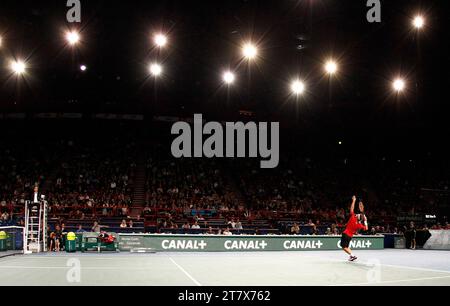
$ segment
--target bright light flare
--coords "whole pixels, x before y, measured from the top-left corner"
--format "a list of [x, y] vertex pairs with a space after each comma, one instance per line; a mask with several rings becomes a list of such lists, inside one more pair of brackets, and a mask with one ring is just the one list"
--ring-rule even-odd
[[420, 29], [424, 27], [425, 23], [425, 20], [423, 16], [418, 15], [418, 16], [415, 17], [413, 21], [413, 25], [416, 29]]
[[291, 89], [292, 93], [298, 96], [299, 95], [303, 94], [305, 90], [305, 84], [300, 80], [294, 80], [291, 84]]
[[84, 72], [85, 71], [87, 70], [87, 66], [85, 65], [81, 65], [80, 68], [80, 70]]
[[150, 73], [154, 76], [156, 77], [161, 75], [163, 70], [162, 66], [156, 63], [152, 63], [154, 64], [151, 64], [149, 70], [150, 68]]
[[11, 62], [11, 68], [14, 73], [18, 75], [24, 74], [26, 69], [26, 65], [23, 61], [17, 60], [19, 61], [15, 61]]
[[168, 42], [167, 36], [166, 36], [162, 34], [156, 34], [154, 37], [154, 43], [159, 47], [163, 47], [167, 45], [167, 40]]
[[405, 90], [406, 84], [404, 80], [400, 78], [394, 80], [392, 85], [394, 90], [397, 92], [401, 92]]
[[78, 32], [74, 31], [71, 31], [66, 33], [66, 39], [69, 44], [73, 46], [80, 42], [80, 36]]
[[228, 71], [223, 74], [223, 80], [225, 83], [230, 85], [230, 84], [234, 83], [235, 79], [235, 75], [230, 71]]
[[248, 59], [249, 60], [255, 59], [258, 54], [258, 51], [256, 46], [250, 43], [248, 43], [243, 46], [242, 50], [244, 57]]
[[324, 67], [327, 74], [332, 75], [336, 73], [338, 69], [338, 66], [336, 62], [332, 60], [330, 60], [325, 63], [325, 67]]

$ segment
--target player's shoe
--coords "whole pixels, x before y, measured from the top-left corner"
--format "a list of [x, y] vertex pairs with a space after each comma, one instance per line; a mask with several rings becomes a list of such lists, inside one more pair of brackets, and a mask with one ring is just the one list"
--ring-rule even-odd
[[350, 256], [350, 258], [348, 260], [351, 262], [353, 262], [357, 260], [358, 258], [355, 256]]

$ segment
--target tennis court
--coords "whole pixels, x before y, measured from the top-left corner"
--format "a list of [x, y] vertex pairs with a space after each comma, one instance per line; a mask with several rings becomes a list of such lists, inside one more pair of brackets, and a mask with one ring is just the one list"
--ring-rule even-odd
[[450, 285], [450, 255], [449, 251], [401, 250], [382, 250], [360, 251], [356, 253], [360, 260], [355, 263], [346, 262], [346, 255], [339, 251], [285, 252], [229, 253], [162, 253], [146, 254], [124, 253], [73, 253], [23, 255], [0, 258], [0, 285], [54, 285], [79, 286], [92, 285], [97, 286], [106, 285], [195, 286], [277, 286], [322, 285], [326, 286], [345, 285], [408, 285], [419, 286]]

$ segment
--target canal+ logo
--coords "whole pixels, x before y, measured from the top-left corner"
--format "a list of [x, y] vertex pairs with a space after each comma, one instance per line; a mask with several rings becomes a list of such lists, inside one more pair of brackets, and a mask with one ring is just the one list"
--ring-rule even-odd
[[288, 250], [295, 249], [322, 249], [320, 248], [324, 245], [323, 244], [320, 240], [286, 240], [283, 244], [284, 249]]
[[[373, 243], [369, 240], [365, 240], [361, 239], [362, 240], [357, 240], [351, 241], [349, 247], [355, 249], [367, 249], [371, 248], [372, 244]], [[341, 248], [341, 241], [338, 241], [337, 244], [338, 248]]]
[[183, 250], [203, 250], [207, 247], [207, 243], [203, 240], [163, 240], [161, 244], [162, 248], [166, 250], [168, 249]]
[[224, 248], [227, 250], [264, 250], [268, 245], [266, 241], [262, 240], [240, 240], [242, 241], [236, 240], [228, 240], [224, 242]]

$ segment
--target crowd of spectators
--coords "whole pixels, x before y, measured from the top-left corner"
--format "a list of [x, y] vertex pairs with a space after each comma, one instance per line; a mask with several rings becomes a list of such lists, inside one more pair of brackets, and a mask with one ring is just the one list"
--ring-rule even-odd
[[[366, 160], [311, 157], [294, 154], [284, 154], [277, 169], [260, 169], [258, 160], [246, 159], [173, 159], [165, 147], [159, 144], [146, 145], [141, 153], [145, 158], [145, 198], [140, 217], [156, 225], [158, 231], [165, 229], [183, 229], [222, 232], [227, 228], [232, 231], [260, 228], [258, 222], [268, 229], [277, 229], [284, 234], [318, 234], [339, 235], [348, 218], [348, 206], [351, 195], [355, 194], [366, 204], [371, 234], [386, 233], [403, 233], [406, 222], [398, 222], [398, 217], [426, 213], [442, 215], [450, 198], [450, 183], [445, 170], [448, 166], [434, 163], [432, 158], [398, 160], [393, 158], [373, 157]], [[133, 196], [138, 148], [132, 140], [125, 142], [109, 138], [105, 140], [92, 141], [74, 140], [56, 141], [38, 145], [31, 142], [24, 144], [5, 143], [0, 154], [0, 221], [4, 226], [23, 214], [23, 205], [26, 199], [31, 199], [32, 186], [39, 185], [49, 204], [49, 219], [58, 220], [59, 226], [67, 220], [93, 220], [103, 217], [120, 217], [117, 227], [133, 227], [129, 219]], [[419, 228], [448, 228], [447, 219], [434, 221], [418, 223]], [[222, 220], [214, 225], [209, 224], [212, 219]]]
[[43, 184], [47, 178], [48, 170], [51, 166], [52, 161], [58, 156], [59, 147], [56, 143], [53, 151], [48, 152], [45, 146], [34, 141], [23, 143], [17, 141], [1, 142], [0, 159], [0, 224], [4, 225], [9, 224], [16, 215], [23, 215], [23, 208], [26, 200], [30, 200], [34, 185]]
[[196, 211], [206, 211], [210, 213], [219, 211], [225, 212], [233, 208], [239, 208], [244, 209], [244, 204], [240, 201], [233, 188], [229, 178], [225, 173], [223, 166], [219, 161], [213, 160], [183, 159], [167, 158], [167, 152], [160, 146], [151, 147], [146, 164], [147, 181], [146, 179], [146, 205], [143, 212], [147, 215], [156, 209], [163, 209], [175, 215], [179, 213], [190, 214]]
[[55, 216], [64, 215], [72, 219], [84, 219], [88, 217], [99, 215], [104, 217], [109, 216], [128, 216], [130, 206], [132, 202], [132, 191], [134, 170], [136, 166], [136, 150], [133, 143], [124, 146], [116, 142], [99, 144], [75, 143], [69, 140], [66, 144], [68, 153], [58, 161], [58, 166], [53, 176], [52, 181], [48, 183], [46, 192], [49, 203], [49, 216]]

